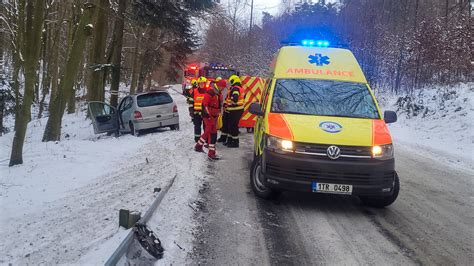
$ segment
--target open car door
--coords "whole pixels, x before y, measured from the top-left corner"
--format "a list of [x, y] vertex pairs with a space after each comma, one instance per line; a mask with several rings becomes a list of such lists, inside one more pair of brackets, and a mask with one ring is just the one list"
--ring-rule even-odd
[[103, 102], [93, 101], [88, 103], [88, 107], [90, 116], [93, 122], [93, 126], [95, 134], [106, 133], [111, 133], [118, 132], [118, 114], [117, 109]]

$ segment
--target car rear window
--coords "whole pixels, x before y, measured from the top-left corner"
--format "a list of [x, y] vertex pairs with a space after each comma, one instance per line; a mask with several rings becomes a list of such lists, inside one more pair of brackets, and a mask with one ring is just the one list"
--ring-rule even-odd
[[173, 102], [172, 98], [171, 97], [168, 93], [163, 92], [161, 93], [153, 93], [145, 94], [137, 96], [137, 105], [140, 107], [145, 107], [159, 105], [168, 104]]

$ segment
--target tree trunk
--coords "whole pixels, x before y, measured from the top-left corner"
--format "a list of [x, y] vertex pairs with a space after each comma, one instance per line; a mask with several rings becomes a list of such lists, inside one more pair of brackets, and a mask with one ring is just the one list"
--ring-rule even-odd
[[140, 56], [139, 51], [140, 53], [141, 33], [139, 29], [139, 34], [137, 34], [137, 37], [134, 50], [133, 58], [132, 75], [130, 87], [130, 94], [134, 94], [136, 92], [138, 76], [140, 72], [140, 64], [141, 62], [139, 60]]
[[94, 29], [93, 42], [89, 66], [90, 71], [89, 80], [87, 87], [87, 97], [88, 101], [104, 101], [104, 75], [105, 71], [103, 66], [106, 62], [105, 54], [107, 35], [107, 12], [110, 11], [109, 6], [109, 0], [97, 0], [95, 1], [100, 8], [96, 8], [94, 16]]
[[49, 92], [50, 88], [50, 79], [51, 79], [50, 75], [51, 69], [50, 65], [51, 57], [51, 50], [50, 48], [52, 40], [51, 35], [52, 31], [46, 22], [45, 24], [45, 30], [43, 33], [42, 51], [43, 63], [42, 73], [41, 90], [41, 97], [39, 101], [39, 109], [38, 113], [37, 118], [41, 118], [44, 108], [44, 103], [46, 96]]
[[43, 137], [43, 141], [55, 141], [60, 140], [62, 116], [63, 116], [67, 101], [73, 92], [73, 88], [83, 55], [87, 37], [90, 35], [92, 29], [87, 26], [90, 22], [94, 5], [85, 3], [84, 13], [80, 21], [75, 30], [73, 43], [69, 53], [66, 65], [62, 72], [62, 77], [59, 84], [58, 92], [52, 101], [50, 111], [51, 113], [48, 119]]
[[19, 77], [22, 66], [22, 60], [21, 55], [23, 51], [24, 44], [23, 40], [25, 37], [25, 0], [19, 0], [18, 5], [18, 21], [17, 19], [18, 29], [17, 34], [15, 40], [15, 44], [13, 60], [13, 73], [12, 77], [13, 87], [12, 85], [15, 95], [15, 121], [14, 130], [17, 131], [19, 121], [21, 106], [22, 100], [21, 102], [20, 87], [20, 82]]
[[147, 92], [151, 90], [152, 80], [152, 73], [148, 73], [147, 78], [147, 88], [146, 90]]
[[[41, 35], [44, 17], [44, 2], [30, 0], [26, 7], [26, 21], [24, 45], [24, 52], [25, 66], [24, 64], [25, 79], [24, 96], [19, 115], [16, 119], [18, 122], [13, 141], [9, 166], [11, 166], [23, 163], [23, 147], [28, 123], [31, 116], [31, 105], [33, 100], [36, 76], [36, 68], [40, 53], [40, 45], [36, 45], [41, 42]], [[32, 5], [36, 2], [35, 6]]]
[[111, 78], [111, 84], [110, 88], [111, 94], [110, 102], [111, 106], [118, 107], [118, 93], [120, 80], [121, 62], [121, 57], [123, 42], [124, 19], [123, 19], [126, 8], [126, 0], [119, 0], [119, 5], [118, 12], [115, 23], [113, 38], [113, 48], [111, 62], [112, 67]]

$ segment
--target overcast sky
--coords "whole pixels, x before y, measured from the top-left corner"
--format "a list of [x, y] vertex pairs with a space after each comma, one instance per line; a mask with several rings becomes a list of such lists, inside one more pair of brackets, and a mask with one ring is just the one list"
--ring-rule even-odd
[[[274, 15], [278, 14], [281, 10], [282, 4], [282, 0], [254, 0], [254, 20], [256, 24], [261, 24], [262, 13], [264, 11]], [[242, 9], [239, 15], [241, 17], [250, 17], [250, 6], [251, 0], [241, 0], [242, 5]], [[237, 0], [221, 0], [221, 4], [225, 7], [228, 7], [229, 4], [233, 4]], [[247, 1], [247, 5], [243, 4]]]
[[[282, 13], [288, 5], [288, 3], [292, 3], [299, 2], [299, 0], [254, 0], [254, 20], [256, 24], [261, 24], [262, 12], [267, 12], [273, 15], [277, 15]], [[236, 2], [241, 1], [243, 10], [240, 14], [241, 17], [250, 17], [250, 4], [253, 0], [221, 0], [221, 4], [224, 6], [227, 6]], [[320, 0], [312, 0], [313, 4]], [[334, 0], [326, 0], [326, 2], [334, 2]]]

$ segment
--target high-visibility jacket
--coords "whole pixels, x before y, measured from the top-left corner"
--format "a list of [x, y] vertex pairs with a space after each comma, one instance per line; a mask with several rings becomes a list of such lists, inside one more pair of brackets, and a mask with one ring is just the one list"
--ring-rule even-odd
[[194, 108], [194, 103], [193, 92], [195, 88], [196, 87], [192, 87], [188, 89], [186, 89], [185, 94], [189, 108]]
[[198, 87], [193, 90], [193, 97], [194, 103], [193, 101], [194, 109], [194, 113], [201, 113], [202, 111], [202, 104], [206, 91], [206, 89], [202, 89]]
[[244, 108], [244, 101], [245, 99], [244, 90], [241, 86], [237, 85], [233, 85], [230, 89], [227, 95], [225, 102], [226, 107], [225, 110], [226, 111], [243, 110]]

